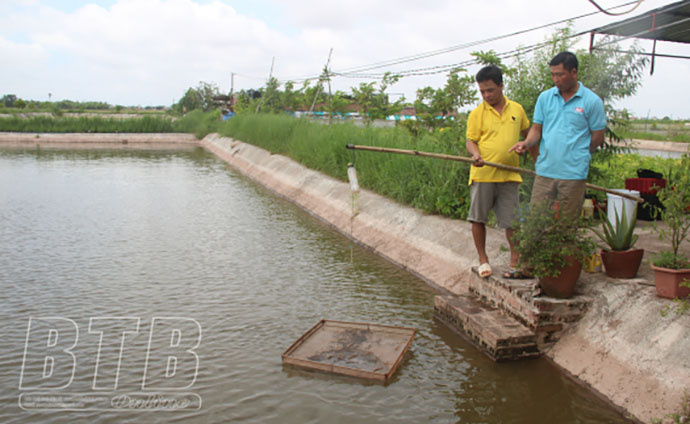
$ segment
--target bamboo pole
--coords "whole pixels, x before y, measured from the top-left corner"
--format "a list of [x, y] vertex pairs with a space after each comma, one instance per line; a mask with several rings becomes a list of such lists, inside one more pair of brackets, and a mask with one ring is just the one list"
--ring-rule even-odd
[[[392, 148], [347, 144], [346, 147], [347, 149], [399, 154], [436, 158], [446, 160], [465, 162], [470, 164], [474, 163], [473, 158], [444, 154]], [[636, 196], [588, 183], [586, 183], [586, 188], [613, 194], [622, 197], [641, 203], [645, 200]], [[527, 169], [492, 162], [484, 161], [484, 165], [515, 172], [518, 172], [531, 175], [537, 175], [534, 171]]]

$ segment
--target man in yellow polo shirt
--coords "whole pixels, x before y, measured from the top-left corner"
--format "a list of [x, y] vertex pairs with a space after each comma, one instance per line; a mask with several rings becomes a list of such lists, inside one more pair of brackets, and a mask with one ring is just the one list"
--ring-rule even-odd
[[471, 199], [471, 204], [468, 219], [472, 224], [472, 233], [480, 264], [478, 271], [481, 277], [487, 277], [493, 273], [485, 249], [486, 227], [489, 211], [493, 209], [500, 228], [504, 228], [510, 249], [510, 269], [503, 275], [507, 278], [525, 278], [523, 274], [515, 268], [518, 262], [518, 255], [511, 240], [513, 234], [512, 223], [516, 218], [519, 206], [518, 187], [522, 180], [519, 173], [484, 165], [484, 161], [498, 163], [517, 167], [519, 163], [519, 155], [507, 152], [519, 139], [521, 134], [525, 136], [529, 127], [529, 121], [521, 105], [506, 98], [503, 94], [503, 82], [501, 69], [495, 66], [486, 66], [477, 73], [476, 79], [483, 102], [470, 113], [467, 124], [467, 137], [466, 146], [474, 161], [471, 167], [469, 180]]

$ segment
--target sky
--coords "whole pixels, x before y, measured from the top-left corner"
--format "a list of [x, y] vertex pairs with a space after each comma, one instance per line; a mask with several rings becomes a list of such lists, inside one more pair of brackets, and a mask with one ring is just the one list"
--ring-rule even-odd
[[[351, 0], [347, 1], [305, 0], [0, 0], [0, 96], [10, 93], [27, 100], [53, 100], [100, 101], [123, 106], [168, 106], [179, 100], [189, 87], [195, 87], [202, 81], [217, 85], [221, 92], [262, 87], [271, 73], [282, 82], [293, 80], [299, 88], [303, 79], [320, 75], [332, 50], [329, 66], [333, 72], [344, 72], [358, 67], [472, 43], [597, 11], [589, 0], [556, 1], [552, 0], [437, 0], [430, 2], [415, 0]], [[690, 118], [690, 60], [657, 58], [653, 77], [647, 69], [639, 93], [615, 105], [641, 117]], [[474, 50], [505, 52], [544, 41], [559, 26], [553, 26], [514, 36], [456, 49], [422, 59], [372, 70], [367, 74], [429, 68], [467, 61]], [[443, 87], [448, 72], [404, 77], [388, 90], [394, 99], [401, 96], [413, 102], [418, 87]], [[572, 21], [576, 32], [587, 31], [673, 2], [666, 0], [643, 0], [637, 9], [625, 15], [611, 16], [601, 13]], [[331, 88], [350, 93], [352, 87], [373, 79], [349, 76], [335, 76]], [[690, 56], [690, 45], [659, 42], [656, 53]], [[624, 4], [627, 0], [596, 0], [605, 9]], [[583, 36], [575, 46], [586, 50], [590, 36]], [[652, 41], [640, 40], [638, 46], [651, 52]], [[610, 10], [620, 13], [630, 10], [633, 5]], [[473, 74], [480, 68], [474, 64], [466, 69]]]

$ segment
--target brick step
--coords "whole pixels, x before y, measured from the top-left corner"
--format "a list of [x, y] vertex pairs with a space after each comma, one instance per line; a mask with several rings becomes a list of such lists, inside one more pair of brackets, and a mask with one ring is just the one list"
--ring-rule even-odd
[[569, 325], [579, 320], [591, 304], [592, 300], [589, 296], [578, 294], [569, 299], [557, 299], [541, 295], [537, 279], [513, 280], [502, 278], [500, 270], [496, 270], [494, 274], [487, 278], [480, 278], [475, 266], [470, 274], [469, 285], [469, 292], [482, 301], [500, 310], [523, 325], [536, 333], [540, 350], [544, 350], [559, 340], [561, 335]]
[[540, 356], [536, 334], [514, 319], [506, 315], [496, 308], [482, 302], [474, 296], [470, 295], [451, 296], [447, 295], [440, 295], [435, 297], [434, 302], [435, 316], [455, 331], [465, 336], [495, 361], [513, 360]]

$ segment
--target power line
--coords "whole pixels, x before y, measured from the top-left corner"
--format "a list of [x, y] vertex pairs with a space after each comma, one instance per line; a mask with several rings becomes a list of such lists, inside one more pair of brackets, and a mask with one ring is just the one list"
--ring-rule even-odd
[[[405, 71], [393, 72], [393, 74], [403, 77], [412, 76], [431, 75], [445, 72], [479, 63], [479, 59], [473, 58], [461, 62], [450, 64], [433, 66], [424, 68], [411, 69]], [[546, 41], [496, 54], [497, 57], [504, 59], [515, 57], [541, 48], [551, 44], [555, 41], [561, 41], [573, 38], [580, 37], [590, 31], [584, 31], [579, 33], [574, 34], [554, 40], [548, 40]], [[349, 74], [340, 74], [336, 73], [335, 75], [350, 78], [360, 78], [379, 79], [386, 73], [366, 74], [353, 73]]]
[[[476, 46], [490, 42], [512, 37], [567, 22], [577, 20], [604, 12], [603, 10], [588, 13], [569, 18], [556, 21], [507, 34], [497, 36], [444, 48], [380, 62], [356, 67], [348, 68], [338, 71], [334, 71], [334, 74], [341, 76], [346, 76], [346, 74], [358, 74], [365, 71], [382, 68], [419, 60], [463, 49]], [[281, 79], [281, 82], [291, 81], [298, 82], [319, 78], [319, 76], [310, 76], [296, 79]], [[642, 0], [637, 0], [611, 7], [611, 10], [635, 4], [639, 4]], [[353, 75], [353, 77], [361, 77], [358, 75]]]
[[615, 13], [607, 11], [600, 6], [593, 0], [589, 0], [589, 2], [593, 4], [596, 8], [600, 10], [601, 12], [611, 16], [617, 16], [624, 15], [630, 13], [636, 9], [638, 7], [639, 7], [643, 0], [638, 0], [634, 6], [629, 10], [622, 12]]

